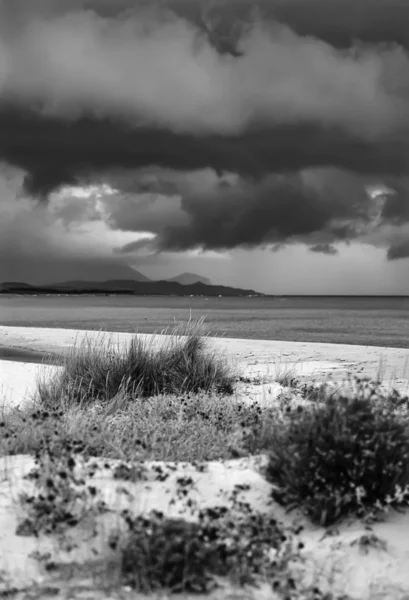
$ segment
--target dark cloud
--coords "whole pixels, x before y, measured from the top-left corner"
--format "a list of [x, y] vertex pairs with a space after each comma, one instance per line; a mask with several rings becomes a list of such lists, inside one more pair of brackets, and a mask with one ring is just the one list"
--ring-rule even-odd
[[[185, 218], [185, 223], [169, 224], [169, 219], [158, 219], [156, 223], [151, 223], [153, 231], [159, 235], [155, 245], [161, 250], [184, 250], [197, 247], [220, 250], [242, 247], [253, 248], [259, 245], [277, 244], [286, 241], [302, 241], [314, 244], [314, 233], [318, 238], [315, 243], [319, 243], [323, 233], [327, 239], [325, 243], [340, 239], [350, 239], [359, 235], [360, 227], [370, 222], [371, 202], [359, 178], [337, 172], [323, 173], [318, 170], [295, 175], [269, 176], [256, 184], [241, 180], [237, 184], [226, 187], [217, 186], [203, 194], [199, 193], [182, 196], [179, 210]], [[354, 200], [352, 203], [346, 192], [354, 191]], [[135, 205], [135, 222], [138, 213]]]
[[324, 40], [335, 47], [348, 47], [359, 41], [369, 44], [390, 43], [398, 44], [409, 48], [409, 30], [407, 26], [409, 19], [409, 5], [406, 1], [398, 0], [265, 0], [260, 3], [265, 14], [272, 14], [276, 18], [288, 24], [301, 35], [311, 35]]
[[[407, 197], [400, 196], [399, 179], [396, 183], [396, 192], [392, 187], [394, 181], [389, 179], [388, 193], [372, 196], [367, 192], [369, 179], [344, 171], [326, 168], [305, 170], [295, 174], [269, 175], [259, 181], [252, 181], [241, 178], [225, 180], [214, 177], [206, 182], [204, 176], [197, 175], [198, 181], [196, 187], [190, 182], [183, 181], [182, 173], [178, 195], [167, 196], [163, 194], [167, 175], [158, 173], [161, 193], [155, 194], [155, 183], [152, 179], [149, 193], [111, 197], [105, 204], [110, 217], [109, 224], [114, 229], [141, 231], [148, 230], [156, 234], [156, 239], [127, 244], [120, 250], [124, 253], [136, 252], [144, 247], [158, 251], [183, 251], [198, 248], [221, 251], [237, 248], [254, 248], [264, 246], [279, 248], [290, 243], [304, 243], [314, 252], [335, 254], [334, 242], [360, 241], [385, 248], [406, 238], [403, 228], [406, 221]], [[140, 178], [147, 182], [145, 173]], [[172, 189], [175, 182], [172, 178]]]
[[385, 193], [385, 201], [382, 212], [382, 219], [391, 223], [400, 224], [409, 222], [409, 181], [406, 179], [402, 179], [393, 181], [393, 193]]
[[30, 15], [59, 15], [81, 10], [92, 10], [102, 16], [111, 18], [130, 13], [137, 7], [155, 5], [160, 8], [166, 8], [188, 19], [196, 25], [207, 24], [223, 40], [234, 39], [234, 33], [239, 29], [237, 23], [250, 23], [257, 14], [265, 20], [274, 18], [288, 25], [300, 34], [317, 37], [337, 47], [348, 47], [358, 40], [369, 44], [384, 43], [395, 43], [409, 48], [409, 4], [404, 0], [216, 0], [114, 0], [33, 0], [15, 0], [11, 3], [6, 0], [2, 0], [0, 6], [9, 19], [13, 13], [15, 19]]
[[338, 254], [338, 251], [333, 245], [329, 244], [317, 244], [317, 245], [310, 247], [310, 251], [316, 253], [318, 253], [330, 255], [334, 255]]
[[[346, 17], [333, 19], [342, 6], [334, 0], [297, 2], [274, 0], [261, 8], [287, 25], [256, 22], [250, 32], [237, 28], [242, 55], [226, 57], [210, 39], [206, 27], [221, 27], [234, 14], [241, 18], [237, 2], [228, 1], [211, 9], [209, 20], [199, 2], [158, 2], [171, 11], [166, 13], [141, 8], [141, 3], [96, 1], [15, 0], [0, 29], [0, 120], [0, 158], [27, 171], [26, 190], [44, 197], [61, 184], [72, 183], [118, 168], [131, 169], [152, 165], [181, 170], [211, 168], [257, 178], [270, 174], [318, 166], [333, 166], [363, 173], [405, 174], [409, 166], [409, 58], [403, 47], [372, 46], [345, 51], [336, 50], [325, 31], [347, 31], [353, 21], [377, 32], [388, 5], [390, 27], [401, 26], [404, 15], [397, 4], [376, 0], [370, 12], [368, 2], [357, 2]], [[377, 33], [369, 42], [389, 40]], [[243, 2], [242, 10], [248, 14], [251, 4]], [[10, 4], [0, 1], [3, 11]]]
[[392, 244], [388, 250], [387, 255], [389, 260], [396, 260], [400, 259], [409, 258], [409, 239], [403, 241], [396, 244]]
[[[44, 199], [61, 186], [114, 180], [119, 193], [111, 198], [109, 225], [116, 229], [147, 230], [157, 234], [156, 247], [160, 250], [183, 250], [198, 247], [224, 249], [301, 241], [316, 251], [331, 253], [332, 242], [361, 238], [374, 223], [401, 225], [409, 220], [408, 184], [409, 160], [409, 3], [393, 0], [265, 0], [258, 2], [263, 21], [255, 19], [251, 0], [227, 0], [206, 10], [200, 1], [165, 0], [154, 5], [123, 0], [15, 0], [0, 0], [0, 159], [25, 171], [24, 192]], [[213, 188], [186, 189], [177, 179], [160, 184], [160, 173], [166, 170], [183, 174], [211, 169], [221, 177]], [[379, 209], [364, 190], [370, 176], [392, 188]], [[140, 170], [155, 168], [159, 179], [154, 186], [139, 177]], [[390, 260], [405, 252], [405, 240], [389, 247]], [[127, 254], [137, 251], [144, 242], [131, 242], [118, 251]], [[222, 174], [237, 174], [237, 183], [222, 178]]]
[[42, 118], [34, 114], [22, 116], [18, 111], [3, 109], [0, 113], [0, 158], [27, 171], [28, 175], [25, 181], [27, 192], [36, 195], [45, 195], [60, 185], [86, 181], [96, 175], [108, 174], [115, 169], [136, 169], [153, 165], [183, 171], [211, 168], [219, 172], [233, 172], [255, 179], [263, 177], [270, 172], [289, 172], [308, 167], [336, 166], [358, 172], [382, 175], [407, 173], [409, 165], [409, 141], [389, 139], [377, 144], [360, 140], [339, 130], [331, 130], [315, 125], [278, 127], [270, 130], [249, 132], [238, 136], [225, 136], [211, 135], [193, 136], [161, 129], [141, 128], [131, 130], [120, 124], [90, 119], [68, 122], [50, 118]]
[[[142, 231], [159, 233], [167, 226], [177, 226], [187, 224], [187, 218], [183, 211], [180, 210], [180, 197], [170, 197], [157, 194], [144, 194], [119, 197], [112, 197], [106, 201], [109, 217], [108, 222], [113, 228], [118, 229], [132, 231]], [[129, 252], [129, 244], [124, 251]], [[132, 251], [136, 248], [132, 246]]]

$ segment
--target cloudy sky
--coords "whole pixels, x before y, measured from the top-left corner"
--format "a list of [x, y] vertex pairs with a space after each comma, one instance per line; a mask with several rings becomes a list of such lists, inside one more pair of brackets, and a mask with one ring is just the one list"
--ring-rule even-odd
[[184, 271], [198, 272], [216, 282], [281, 294], [409, 294], [409, 1], [397, 0], [179, 0], [0, 0], [0, 279], [42, 283], [75, 278], [99, 279], [124, 274], [127, 264], [154, 278], [170, 277]]

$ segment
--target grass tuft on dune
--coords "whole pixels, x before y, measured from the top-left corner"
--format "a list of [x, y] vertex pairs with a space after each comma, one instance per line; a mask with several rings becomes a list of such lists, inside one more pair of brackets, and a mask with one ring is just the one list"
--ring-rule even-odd
[[76, 345], [64, 360], [62, 372], [58, 373], [51, 381], [39, 382], [38, 391], [42, 406], [55, 408], [68, 396], [72, 401], [84, 403], [99, 400], [110, 400], [120, 393], [133, 396], [150, 397], [161, 394], [178, 394], [203, 392], [230, 395], [234, 392], [235, 377], [224, 358], [208, 348], [206, 336], [203, 335], [203, 320], [175, 327], [160, 341], [154, 336], [149, 339], [134, 336], [128, 346], [122, 350], [114, 345], [111, 340], [105, 340], [103, 333], [98, 341], [85, 338], [80, 345]]

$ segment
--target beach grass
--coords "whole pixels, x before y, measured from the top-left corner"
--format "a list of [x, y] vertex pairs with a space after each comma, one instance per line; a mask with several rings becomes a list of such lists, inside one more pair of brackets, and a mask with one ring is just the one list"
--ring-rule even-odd
[[70, 401], [84, 403], [99, 400], [110, 400], [122, 392], [129, 396], [151, 397], [160, 394], [178, 394], [204, 392], [230, 395], [234, 392], [235, 375], [223, 357], [215, 351], [209, 349], [203, 327], [203, 320], [180, 325], [171, 330], [163, 331], [168, 335], [149, 337], [133, 336], [127, 347], [121, 348], [105, 337], [103, 333], [91, 339], [86, 337], [72, 348], [68, 355], [62, 358], [62, 370], [57, 373], [55, 377], [38, 383], [38, 393], [42, 406], [49, 408], [57, 408], [64, 398], [70, 397]]
[[275, 373], [274, 379], [278, 383], [284, 387], [292, 388], [296, 388], [299, 384], [299, 377], [297, 374], [297, 367], [298, 363], [294, 364], [292, 363], [288, 364], [284, 361], [283, 361], [281, 356], [276, 360], [274, 369]]
[[51, 378], [39, 378], [36, 396], [22, 410], [14, 408], [3, 411], [2, 422], [1, 452], [5, 454], [36, 453], [50, 440], [64, 442], [81, 442], [81, 446], [86, 454], [130, 461], [135, 460], [195, 461], [225, 459], [257, 453], [267, 448], [270, 428], [274, 420], [275, 410], [261, 408], [259, 404], [244, 402], [234, 396], [237, 375], [223, 358], [208, 347], [206, 338], [203, 334], [203, 320], [174, 328], [166, 338], [134, 338], [126, 348], [116, 346], [102, 334], [92, 341], [86, 338], [72, 348], [66, 357], [61, 356], [62, 368]]

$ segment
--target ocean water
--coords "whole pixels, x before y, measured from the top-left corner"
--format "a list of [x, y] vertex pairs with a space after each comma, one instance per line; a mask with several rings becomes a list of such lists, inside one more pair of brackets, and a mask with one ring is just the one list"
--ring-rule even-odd
[[409, 348], [409, 298], [322, 297], [240, 298], [143, 297], [133, 296], [35, 296], [0, 296], [0, 325], [53, 327], [151, 333], [189, 320], [204, 317], [209, 335], [236, 338], [340, 343]]

